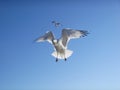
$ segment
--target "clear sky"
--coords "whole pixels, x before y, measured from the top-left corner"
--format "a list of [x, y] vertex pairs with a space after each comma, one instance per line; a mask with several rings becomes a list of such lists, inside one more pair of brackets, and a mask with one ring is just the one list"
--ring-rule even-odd
[[[80, 0], [66, 1], [62, 0], [58, 1], [52, 0], [45, 0], [41, 1], [35, 0], [21, 0], [17, 1], [11, 0], [12, 1], [6, 0], [1, 0], [0, 3], [0, 90], [120, 90], [120, 0]], [[69, 28], [87, 30], [91, 33], [87, 37], [79, 38], [81, 39], [71, 40], [68, 46], [69, 49], [74, 51], [73, 56], [69, 57], [67, 61], [61, 60], [56, 63], [55, 58], [51, 56], [53, 49], [52, 45], [46, 42], [42, 43], [35, 43], [34, 40], [38, 37], [42, 35], [47, 31], [51, 30], [58, 39], [61, 35], [62, 28]], [[62, 23], [62, 26], [59, 28], [55, 28], [51, 23], [52, 19]]]

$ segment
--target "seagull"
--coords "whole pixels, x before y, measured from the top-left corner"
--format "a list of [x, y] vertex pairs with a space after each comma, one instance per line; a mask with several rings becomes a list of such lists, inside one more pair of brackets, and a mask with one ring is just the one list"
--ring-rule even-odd
[[42, 42], [47, 41], [53, 45], [55, 51], [50, 55], [54, 56], [56, 58], [56, 62], [60, 59], [62, 59], [66, 61], [68, 57], [70, 57], [72, 55], [73, 51], [67, 49], [68, 43], [70, 39], [74, 39], [82, 37], [87, 36], [88, 32], [89, 31], [83, 30], [76, 30], [69, 28], [64, 28], [63, 30], [62, 28], [62, 33], [61, 38], [57, 39], [56, 40], [52, 32], [53, 31], [49, 31], [47, 32], [42, 36], [36, 39], [36, 42]]
[[51, 22], [56, 26], [54, 27], [59, 27], [61, 24], [59, 22], [53, 21]]

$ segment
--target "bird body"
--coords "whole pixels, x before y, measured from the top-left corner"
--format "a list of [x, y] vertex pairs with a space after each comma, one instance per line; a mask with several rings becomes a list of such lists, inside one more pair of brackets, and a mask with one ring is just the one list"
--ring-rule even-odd
[[89, 33], [87, 31], [83, 30], [75, 30], [67, 28], [66, 28], [62, 30], [62, 35], [60, 39], [55, 39], [55, 38], [52, 32], [50, 31], [46, 33], [44, 33], [46, 34], [42, 36], [37, 39], [36, 42], [40, 42], [47, 41], [53, 45], [55, 50], [52, 54], [52, 57], [53, 55], [56, 59], [57, 62], [59, 58], [60, 59], [64, 59], [66, 61], [68, 57], [70, 57], [72, 55], [73, 51], [67, 49], [67, 45], [70, 39], [73, 39], [83, 37], [87, 35]]
[[61, 41], [62, 40], [56, 40], [58, 41], [54, 40], [53, 39], [53, 43], [55, 50], [56, 51], [52, 53], [52, 57], [53, 56], [57, 59], [55, 60], [60, 59], [65, 59], [66, 60], [70, 55], [71, 57], [72, 51], [68, 50], [66, 50], [68, 49], [64, 47]]

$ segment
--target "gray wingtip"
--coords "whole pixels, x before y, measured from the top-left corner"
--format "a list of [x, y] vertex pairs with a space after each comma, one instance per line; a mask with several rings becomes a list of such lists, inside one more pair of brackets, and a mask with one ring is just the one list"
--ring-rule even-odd
[[84, 37], [88, 35], [89, 34], [91, 34], [86, 30], [80, 30], [81, 34], [82, 32], [82, 37]]
[[46, 33], [52, 32], [50, 31], [46, 31]]

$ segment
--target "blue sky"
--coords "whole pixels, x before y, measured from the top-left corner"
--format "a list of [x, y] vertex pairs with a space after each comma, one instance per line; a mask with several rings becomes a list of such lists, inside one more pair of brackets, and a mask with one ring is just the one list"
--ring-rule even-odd
[[[93, 0], [87, 1], [89, 0], [71, 1], [56, 1], [54, 0], [50, 1], [44, 0], [46, 1], [39, 1], [35, 0], [35, 1], [22, 0], [22, 1], [7, 0], [5, 1], [0, 1], [0, 42], [1, 40], [0, 47], [0, 90], [120, 90], [120, 30], [120, 1], [116, 0], [101, 0], [97, 1]], [[71, 40], [68, 46], [69, 49], [74, 51], [73, 55], [69, 58], [66, 62], [62, 60], [56, 63], [55, 58], [51, 56], [52, 51], [53, 53], [53, 48], [50, 44], [46, 42], [42, 43], [35, 43], [34, 40], [38, 37], [42, 35], [47, 31], [51, 30], [55, 35], [58, 39], [61, 35], [62, 28], [69, 28], [87, 30], [91, 33], [86, 37], [74, 40]], [[56, 29], [51, 23], [52, 19], [62, 23], [61, 27]]]

